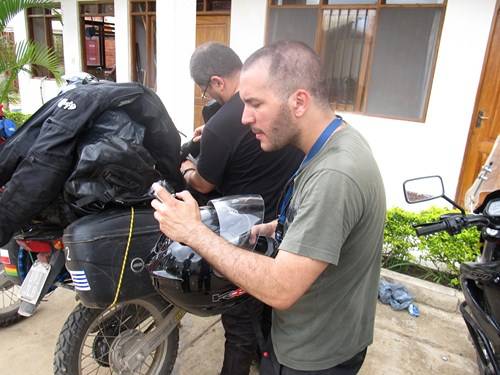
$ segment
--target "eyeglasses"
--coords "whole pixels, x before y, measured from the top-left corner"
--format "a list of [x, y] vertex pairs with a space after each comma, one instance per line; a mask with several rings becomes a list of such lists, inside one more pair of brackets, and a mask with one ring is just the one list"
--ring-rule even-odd
[[213, 76], [210, 76], [205, 87], [201, 96], [201, 100], [204, 101], [205, 101], [209, 99], [206, 93], [207, 93], [208, 87], [209, 87], [211, 82], [211, 77]]

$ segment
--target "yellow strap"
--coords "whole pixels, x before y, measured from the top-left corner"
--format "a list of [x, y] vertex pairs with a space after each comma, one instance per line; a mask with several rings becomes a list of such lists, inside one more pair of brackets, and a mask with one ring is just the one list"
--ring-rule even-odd
[[121, 288], [122, 281], [125, 269], [132, 236], [134, 224], [134, 218], [135, 214], [134, 211], [134, 207], [131, 207], [131, 215], [129, 233], [126, 247], [120, 274], [117, 288], [114, 300], [111, 305], [110, 308], [116, 305], [119, 295]]

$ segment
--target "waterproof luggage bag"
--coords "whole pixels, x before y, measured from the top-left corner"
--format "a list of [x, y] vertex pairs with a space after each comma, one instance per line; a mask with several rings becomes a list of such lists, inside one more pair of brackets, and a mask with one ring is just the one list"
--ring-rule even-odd
[[153, 215], [153, 210], [149, 208], [139, 208], [134, 211], [130, 208], [110, 210], [78, 219], [65, 229], [63, 239], [65, 245], [66, 261], [66, 266], [73, 280], [75, 289], [84, 305], [93, 308], [107, 308], [114, 302], [122, 302], [156, 293], [148, 273], [144, 266], [151, 251], [160, 235], [159, 226]]

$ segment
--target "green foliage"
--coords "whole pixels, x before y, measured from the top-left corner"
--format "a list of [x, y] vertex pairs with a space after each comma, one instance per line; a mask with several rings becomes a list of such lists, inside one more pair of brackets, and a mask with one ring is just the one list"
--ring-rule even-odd
[[383, 266], [400, 272], [410, 273], [431, 281], [454, 287], [458, 286], [459, 265], [463, 262], [474, 261], [480, 252], [479, 233], [477, 229], [473, 228], [462, 231], [459, 235], [451, 236], [445, 232], [427, 236], [417, 237], [413, 225], [438, 221], [441, 215], [450, 213], [450, 209], [432, 207], [419, 213], [410, 212], [399, 208], [388, 209], [385, 229]]
[[45, 68], [52, 73], [57, 82], [62, 82], [61, 76], [62, 72], [59, 63], [59, 59], [55, 51], [45, 46], [33, 41], [22, 41], [13, 45], [9, 42], [5, 36], [1, 35], [9, 21], [18, 13], [32, 7], [37, 7], [52, 8], [56, 5], [53, 2], [45, 0], [2, 0], [0, 3], [0, 51], [3, 51], [0, 55], [0, 103], [8, 103], [9, 98], [9, 94], [12, 90], [13, 83], [19, 72], [24, 71], [31, 73], [31, 66], [36, 65]]
[[31, 7], [35, 7], [52, 8], [55, 6], [55, 3], [49, 0], [2, 0], [0, 3], [0, 32], [4, 31], [5, 28], [15, 15], [20, 12]]
[[4, 113], [5, 117], [10, 119], [15, 122], [15, 123], [17, 127], [18, 128], [24, 124], [31, 116], [30, 114], [26, 114], [19, 112], [14, 112], [4, 111]]

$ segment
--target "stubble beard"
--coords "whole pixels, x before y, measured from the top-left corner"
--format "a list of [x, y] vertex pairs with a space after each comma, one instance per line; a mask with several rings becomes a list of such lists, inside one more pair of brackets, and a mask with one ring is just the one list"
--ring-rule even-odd
[[298, 135], [298, 131], [296, 127], [295, 123], [289, 109], [286, 105], [286, 103], [282, 103], [279, 112], [276, 117], [271, 128], [271, 133], [268, 138], [269, 139], [270, 147], [267, 151], [275, 151], [283, 148], [288, 145], [294, 145], [297, 143]]

